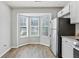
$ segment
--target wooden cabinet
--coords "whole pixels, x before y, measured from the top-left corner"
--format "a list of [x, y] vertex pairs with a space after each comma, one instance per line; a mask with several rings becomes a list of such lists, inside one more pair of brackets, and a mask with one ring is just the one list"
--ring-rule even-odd
[[70, 3], [70, 13], [71, 23], [74, 24], [79, 23], [79, 1], [74, 2], [76, 1]]
[[72, 42], [68, 40], [71, 40], [68, 38], [64, 38], [63, 36], [62, 41], [62, 57], [65, 58], [73, 58], [73, 49]]
[[69, 4], [65, 6], [62, 10], [58, 12], [58, 17], [61, 17], [69, 13], [70, 11]]

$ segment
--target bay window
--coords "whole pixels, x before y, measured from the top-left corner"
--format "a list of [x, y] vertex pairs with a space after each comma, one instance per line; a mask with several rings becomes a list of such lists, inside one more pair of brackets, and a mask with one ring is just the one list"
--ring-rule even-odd
[[43, 15], [45, 16], [39, 16], [41, 15], [37, 16], [31, 16], [33, 15], [29, 16], [25, 15], [27, 14], [21, 15], [19, 13], [18, 24], [19, 24], [18, 28], [20, 33], [18, 34], [21, 36], [18, 36], [23, 38], [26, 37], [39, 37], [40, 35], [40, 31], [43, 36], [48, 36], [48, 32], [49, 20], [49, 16]]

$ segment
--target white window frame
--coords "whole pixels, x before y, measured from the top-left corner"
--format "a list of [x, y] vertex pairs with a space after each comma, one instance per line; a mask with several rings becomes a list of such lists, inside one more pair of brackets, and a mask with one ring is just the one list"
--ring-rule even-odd
[[[30, 17], [30, 36], [33, 37], [38, 37], [39, 35], [39, 30], [40, 32], [39, 27], [39, 23], [40, 17], [39, 16], [35, 16], [35, 17], [38, 17], [39, 17], [38, 22], [38, 26], [31, 26], [31, 17], [34, 17], [34, 16], [31, 16]], [[33, 27], [37, 27], [38, 29], [38, 34], [36, 35], [31, 35], [31, 31], [32, 33], [31, 28]]]
[[[19, 25], [18, 22], [19, 24], [18, 19], [18, 15], [26, 15], [27, 17], [32, 16], [38, 16], [47, 15], [45, 14], [49, 15], [48, 14], [50, 15], [50, 13], [17, 13], [17, 39], [19, 39], [19, 37], [20, 37], [18, 32], [20, 31], [18, 30], [19, 28], [18, 29]], [[27, 35], [28, 34], [26, 37], [30, 36], [32, 35], [28, 35], [30, 34], [28, 30], [28, 29], [27, 27], [27, 33], [28, 31]], [[39, 29], [39, 38], [40, 36], [40, 28]], [[31, 19], [28, 19], [28, 23], [29, 21]], [[40, 17], [39, 18], [39, 23], [40, 21]], [[40, 27], [40, 23], [39, 26]], [[31, 27], [30, 26], [30, 28], [31, 28]], [[35, 37], [35, 36], [34, 35], [34, 37]]]
[[[28, 37], [28, 23], [29, 17], [26, 21], [27, 26], [26, 24], [26, 26], [20, 26], [20, 22], [18, 17], [18, 25], [19, 29], [18, 27], [19, 31], [21, 27], [26, 27], [27, 28], [26, 33], [27, 31], [26, 35], [22, 36], [19, 37], [22, 38]], [[19, 13], [18, 16], [20, 15]], [[23, 16], [23, 15], [22, 14], [22, 16]], [[24, 14], [24, 16], [25, 16], [25, 15]], [[26, 15], [26, 17], [27, 17], [27, 16]], [[20, 35], [21, 35], [21, 34], [20, 33]]]

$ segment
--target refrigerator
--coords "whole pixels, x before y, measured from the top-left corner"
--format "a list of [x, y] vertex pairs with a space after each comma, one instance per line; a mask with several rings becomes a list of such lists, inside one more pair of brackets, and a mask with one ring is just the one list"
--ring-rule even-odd
[[51, 30], [51, 38], [52, 36], [51, 41], [51, 48], [53, 52], [53, 54], [57, 57], [61, 58], [62, 56], [62, 37], [60, 36], [75, 36], [75, 24], [70, 24], [70, 18], [56, 18], [52, 20], [52, 24], [50, 25], [52, 25]]

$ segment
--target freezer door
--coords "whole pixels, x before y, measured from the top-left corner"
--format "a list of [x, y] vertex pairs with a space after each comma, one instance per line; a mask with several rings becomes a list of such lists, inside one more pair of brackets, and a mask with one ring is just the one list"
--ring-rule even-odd
[[56, 46], [58, 45], [57, 38], [58, 40], [57, 34], [57, 30], [52, 30], [52, 35], [51, 44], [51, 48], [55, 56], [57, 56], [57, 51], [58, 47]]
[[52, 20], [52, 29], [57, 29], [57, 18], [56, 18]]

